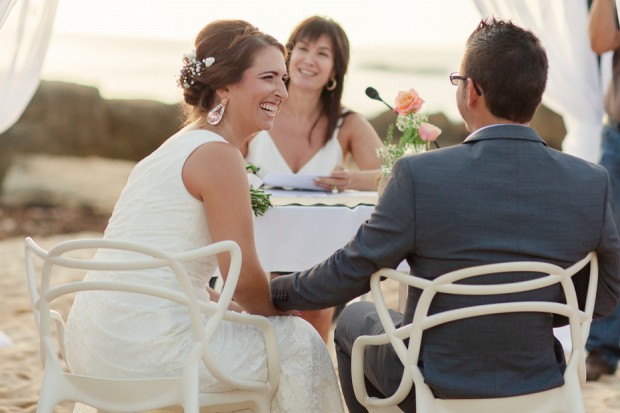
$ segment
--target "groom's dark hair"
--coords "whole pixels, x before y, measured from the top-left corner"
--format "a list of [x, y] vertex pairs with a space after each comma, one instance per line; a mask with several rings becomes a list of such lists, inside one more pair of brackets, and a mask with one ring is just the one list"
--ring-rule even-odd
[[482, 90], [489, 111], [497, 117], [520, 123], [529, 122], [541, 101], [547, 80], [548, 62], [545, 50], [540, 41], [532, 32], [519, 27], [511, 22], [493, 18], [482, 20], [467, 40], [464, 61], [464, 76], [470, 77]]

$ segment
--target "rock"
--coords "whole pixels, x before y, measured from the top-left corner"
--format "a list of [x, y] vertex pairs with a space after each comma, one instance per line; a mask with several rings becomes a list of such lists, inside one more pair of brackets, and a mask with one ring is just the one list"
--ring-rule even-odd
[[94, 155], [110, 158], [138, 161], [154, 151], [166, 139], [178, 131], [182, 123], [181, 114], [177, 105], [169, 105], [150, 100], [105, 100], [107, 119], [107, 126], [103, 142], [105, 150]]
[[1, 182], [14, 154], [33, 153], [73, 156], [91, 156], [138, 161], [150, 153], [181, 126], [181, 118], [178, 105], [171, 105], [155, 101], [139, 100], [107, 100], [102, 98], [96, 88], [87, 86], [55, 81], [42, 81], [35, 95], [17, 123], [0, 136], [0, 182]]
[[[17, 123], [0, 136], [0, 185], [15, 155], [30, 153], [85, 157], [92, 156], [133, 161], [138, 161], [153, 151], [182, 125], [182, 117], [178, 106], [149, 100], [107, 100], [102, 98], [96, 88], [87, 86], [55, 81], [42, 81], [34, 97]], [[537, 111], [531, 124], [553, 148], [560, 149], [566, 131], [561, 117], [542, 105]], [[443, 130], [437, 142], [443, 147], [460, 143], [468, 135], [462, 122], [453, 122], [440, 112], [429, 115], [429, 121]], [[389, 110], [369, 120], [379, 135], [384, 139], [389, 124], [395, 121], [397, 115]]]
[[100, 214], [110, 215], [120, 194], [135, 163], [130, 161], [97, 157], [80, 157], [37, 155], [20, 155], [15, 157], [2, 185], [1, 206], [9, 208], [23, 206], [85, 208]]
[[22, 153], [27, 152], [63, 155], [84, 156], [93, 155], [103, 150], [103, 138], [106, 134], [107, 124], [106, 107], [97, 89], [92, 87], [60, 82], [50, 82], [42, 81], [32, 100], [16, 124], [0, 136], [0, 147], [3, 153], [6, 149], [13, 153]]
[[531, 122], [530, 121], [530, 126], [537, 130], [539, 134], [547, 143], [551, 147], [558, 150], [561, 150], [563, 140], [566, 134], [566, 129], [562, 117], [544, 105], [539, 105]]

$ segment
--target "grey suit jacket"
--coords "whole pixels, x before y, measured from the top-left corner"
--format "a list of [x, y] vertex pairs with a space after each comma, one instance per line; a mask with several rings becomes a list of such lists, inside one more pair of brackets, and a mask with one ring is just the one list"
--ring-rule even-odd
[[[374, 212], [349, 243], [323, 262], [306, 271], [276, 278], [271, 283], [272, 300], [282, 310], [323, 308], [346, 302], [369, 291], [369, 275], [383, 267], [394, 268], [405, 259], [416, 275], [432, 279], [444, 273], [469, 266], [516, 260], [535, 260], [549, 262], [566, 268], [593, 250], [598, 254], [600, 272], [595, 317], [607, 314], [615, 308], [620, 295], [620, 242], [610, 209], [608, 175], [604, 168], [549, 148], [533, 129], [518, 125], [496, 125], [476, 131], [463, 144], [401, 159], [395, 165], [392, 176]], [[436, 394], [444, 398], [477, 397], [502, 397], [550, 389], [562, 384], [563, 355], [554, 350], [553, 318], [544, 314], [513, 314], [476, 318], [431, 329], [425, 336], [421, 357], [426, 379]], [[430, 309], [434, 312], [471, 304], [471, 299], [441, 295]], [[541, 292], [528, 295], [532, 299], [563, 300], [560, 288], [550, 287]], [[411, 321], [420, 291], [410, 289], [403, 322]], [[484, 283], [529, 278], [531, 274], [503, 274], [483, 277], [479, 282]], [[574, 279], [580, 299], [584, 299], [587, 274], [583, 272]], [[502, 301], [508, 297], [488, 297], [492, 301]]]

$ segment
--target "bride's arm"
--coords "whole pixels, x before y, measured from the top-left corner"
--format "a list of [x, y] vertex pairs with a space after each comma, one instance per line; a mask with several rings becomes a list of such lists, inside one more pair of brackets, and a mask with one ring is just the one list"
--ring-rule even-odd
[[[240, 276], [233, 299], [250, 314], [271, 315], [283, 314], [272, 305], [267, 277], [259, 262], [255, 246], [253, 221], [249, 188], [244, 160], [238, 148], [229, 144], [218, 142], [201, 145], [189, 156], [183, 168], [183, 181], [190, 194], [202, 202], [206, 216], [212, 241], [233, 240], [240, 246], [242, 254], [242, 263]], [[221, 273], [226, 280], [230, 262], [229, 254], [218, 254], [218, 261]]]

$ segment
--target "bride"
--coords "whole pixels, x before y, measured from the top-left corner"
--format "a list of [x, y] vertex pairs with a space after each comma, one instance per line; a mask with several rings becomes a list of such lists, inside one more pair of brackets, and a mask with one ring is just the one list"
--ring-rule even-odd
[[[282, 313], [272, 305], [267, 277], [258, 260], [254, 242], [251, 204], [244, 160], [238, 148], [249, 136], [261, 130], [270, 129], [279, 107], [287, 97], [285, 50], [277, 41], [246, 22], [238, 20], [222, 20], [207, 24], [196, 38], [195, 51], [185, 56], [179, 79], [188, 109], [188, 124], [134, 168], [112, 214], [103, 238], [140, 242], [174, 254], [222, 240], [233, 240], [241, 246], [243, 262], [234, 298], [236, 305], [249, 313], [268, 316], [276, 331], [281, 362], [280, 387], [272, 401], [272, 412], [343, 412], [343, 407], [335, 373], [325, 345], [314, 329], [301, 318]], [[192, 343], [189, 319], [176, 313], [175, 309], [129, 298], [122, 294], [84, 292], [77, 295], [69, 316], [66, 335], [67, 362], [74, 373], [122, 378], [178, 375]], [[224, 322], [211, 344], [218, 358], [232, 374], [249, 379], [266, 378], [266, 359], [262, 335], [256, 328]], [[189, 270], [199, 297], [218, 299], [205, 285], [218, 267], [225, 276], [229, 266], [229, 256], [222, 254], [197, 270]], [[160, 285], [175, 281], [172, 273], [162, 270], [131, 275], [134, 281]], [[201, 388], [207, 391], [226, 391], [227, 387], [217, 381], [202, 365]], [[89, 272], [86, 277], [92, 280], [113, 276], [108, 273]], [[103, 257], [107, 252], [100, 251], [96, 257]], [[114, 274], [125, 279], [129, 274]]]

